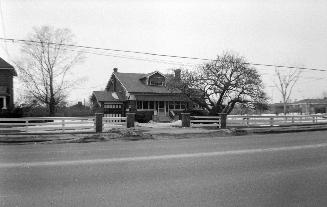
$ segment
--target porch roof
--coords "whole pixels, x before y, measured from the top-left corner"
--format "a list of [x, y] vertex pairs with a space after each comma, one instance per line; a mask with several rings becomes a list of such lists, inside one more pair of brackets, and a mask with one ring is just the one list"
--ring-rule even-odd
[[102, 102], [121, 102], [125, 100], [125, 98], [119, 93], [108, 91], [94, 91], [93, 93], [95, 96], [97, 100], [97, 101]]
[[136, 100], [139, 101], [183, 101], [187, 102], [191, 100], [185, 95], [183, 94], [175, 95], [177, 94], [172, 94], [170, 95], [135, 95]]

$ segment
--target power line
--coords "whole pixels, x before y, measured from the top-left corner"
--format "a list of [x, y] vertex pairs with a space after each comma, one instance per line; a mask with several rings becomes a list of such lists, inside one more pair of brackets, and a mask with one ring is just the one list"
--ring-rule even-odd
[[[2, 28], [4, 37], [6, 37], [6, 32], [5, 23], [3, 11], [2, 7], [2, 3], [1, 0], [0, 1], [0, 15], [2, 24]], [[4, 41], [4, 46], [5, 44], [4, 48], [6, 53], [7, 53], [8, 57], [10, 57], [10, 55], [8, 49], [7, 43], [8, 42]]]
[[[108, 48], [96, 47], [79, 45], [71, 44], [66, 44], [50, 42], [35, 41], [33, 40], [18, 39], [10, 38], [0, 37], [0, 39], [6, 41], [10, 41], [14, 43], [17, 42], [31, 43], [44, 44], [44, 43], [52, 45], [63, 46], [79, 48], [97, 50], [109, 51], [118, 52], [146, 55], [163, 57], [174, 58], [184, 59], [195, 60], [210, 61], [214, 61], [214, 59], [204, 58], [194, 57], [184, 56], [172, 55], [164, 54], [149, 52], [145, 52], [129, 50], [116, 49]], [[300, 67], [295, 66], [279, 65], [270, 64], [258, 63], [248, 62], [246, 63], [255, 66], [263, 66], [267, 67], [284, 68], [292, 69], [307, 70], [325, 72], [327, 72], [327, 70], [325, 69], [316, 68]]]
[[86, 49], [102, 50], [107, 51], [121, 52], [126, 53], [130, 53], [146, 55], [157, 56], [173, 58], [188, 59], [197, 60], [208, 61], [212, 61], [213, 59], [202, 58], [194, 57], [183, 56], [171, 55], [148, 52], [145, 52], [129, 50], [116, 49], [106, 48], [96, 47], [79, 45], [71, 44], [66, 44], [50, 42], [45, 42], [30, 40], [20, 39], [6, 38], [0, 37], [1, 40], [16, 42], [14, 41], [20, 42], [24, 42], [41, 44], [46, 43], [46, 44], [62, 46], [74, 47]]
[[156, 59], [141, 58], [139, 57], [124, 55], [119, 55], [111, 53], [98, 53], [89, 51], [72, 49], [65, 48], [61, 48], [62, 50], [78, 52], [83, 53], [98, 55], [103, 56], [113, 57], [117, 58], [130, 59], [144, 61], [151, 62], [155, 62], [160, 63], [173, 65], [188, 66], [196, 66], [196, 64], [186, 63], [181, 62], [164, 60]]

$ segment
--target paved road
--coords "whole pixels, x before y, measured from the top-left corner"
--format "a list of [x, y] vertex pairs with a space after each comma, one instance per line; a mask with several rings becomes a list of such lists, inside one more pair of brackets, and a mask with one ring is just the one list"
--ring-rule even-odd
[[169, 140], [154, 140], [130, 142], [121, 141], [101, 143], [75, 144], [42, 144], [30, 145], [0, 146], [0, 206], [136, 206], [269, 206], [327, 206], [327, 137], [326, 132], [309, 132], [303, 133], [213, 138]]

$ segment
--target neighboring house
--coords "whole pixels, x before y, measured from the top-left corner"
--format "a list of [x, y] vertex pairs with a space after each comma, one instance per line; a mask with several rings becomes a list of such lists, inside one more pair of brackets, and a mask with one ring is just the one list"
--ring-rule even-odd
[[[327, 98], [322, 98], [324, 99], [305, 99], [297, 101], [292, 102], [287, 104], [287, 111], [290, 113], [312, 114], [323, 113], [327, 113]], [[273, 111], [278, 114], [283, 112], [283, 104], [281, 103], [276, 103], [272, 105], [272, 107]]]
[[17, 74], [13, 66], [11, 65], [1, 58], [0, 59], [0, 113], [3, 113], [12, 109], [13, 109], [14, 103], [13, 80], [13, 76], [17, 76]]
[[[171, 90], [166, 87], [167, 77], [161, 73], [157, 71], [148, 74], [134, 73], [119, 73], [117, 68], [115, 68], [110, 78], [104, 91], [93, 91], [93, 98], [103, 110], [106, 117], [116, 117], [125, 116], [127, 112], [136, 112], [136, 120], [147, 121], [151, 120], [160, 121], [168, 121], [175, 115], [187, 109], [190, 105], [190, 101], [187, 96], [177, 89]], [[180, 70], [175, 70], [175, 76], [177, 82], [180, 77]]]
[[290, 108], [297, 109], [302, 113], [307, 114], [326, 113], [327, 107], [327, 98], [322, 98], [324, 99], [305, 99], [288, 104], [290, 105]]

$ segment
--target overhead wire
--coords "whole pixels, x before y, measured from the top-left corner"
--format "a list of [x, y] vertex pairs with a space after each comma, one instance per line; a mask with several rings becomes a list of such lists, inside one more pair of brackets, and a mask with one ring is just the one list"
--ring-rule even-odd
[[195, 66], [199, 64], [186, 63], [184, 62], [171, 61], [167, 60], [155, 59], [143, 58], [134, 56], [122, 55], [111, 53], [105, 52], [107, 53], [101, 53], [89, 51], [83, 50], [82, 49], [80, 50], [75, 49], [61, 48], [62, 50], [78, 52], [83, 53], [92, 54], [96, 55], [112, 57], [119, 58], [137, 60], [151, 62], [155, 62], [160, 63], [173, 65], [188, 66]]
[[[206, 58], [195, 57], [185, 56], [173, 55], [163, 54], [151, 52], [146, 52], [130, 50], [114, 49], [110, 48], [106, 48], [89, 46], [70, 44], [65, 44], [50, 42], [44, 42], [31, 40], [19, 39], [0, 37], [1, 40], [15, 42], [25, 42], [41, 44], [44, 43], [52, 45], [64, 46], [78, 48], [95, 50], [110, 51], [115, 52], [130, 53], [144, 55], [163, 57], [194, 60], [209, 61], [214, 61], [214, 59]], [[316, 68], [302, 67], [294, 66], [280, 65], [270, 64], [260, 63], [248, 62], [246, 63], [255, 66], [273, 67], [278, 68], [285, 68], [292, 69], [307, 70], [325, 72], [327, 72], [327, 69]]]
[[[2, 31], [4, 37], [6, 38], [6, 30], [5, 23], [4, 14], [2, 6], [2, 1], [0, 0], [0, 15], [1, 19]], [[8, 51], [7, 41], [4, 40], [3, 43], [4, 41], [4, 49], [6, 53], [8, 56], [9, 57], [10, 57], [9, 50]]]

